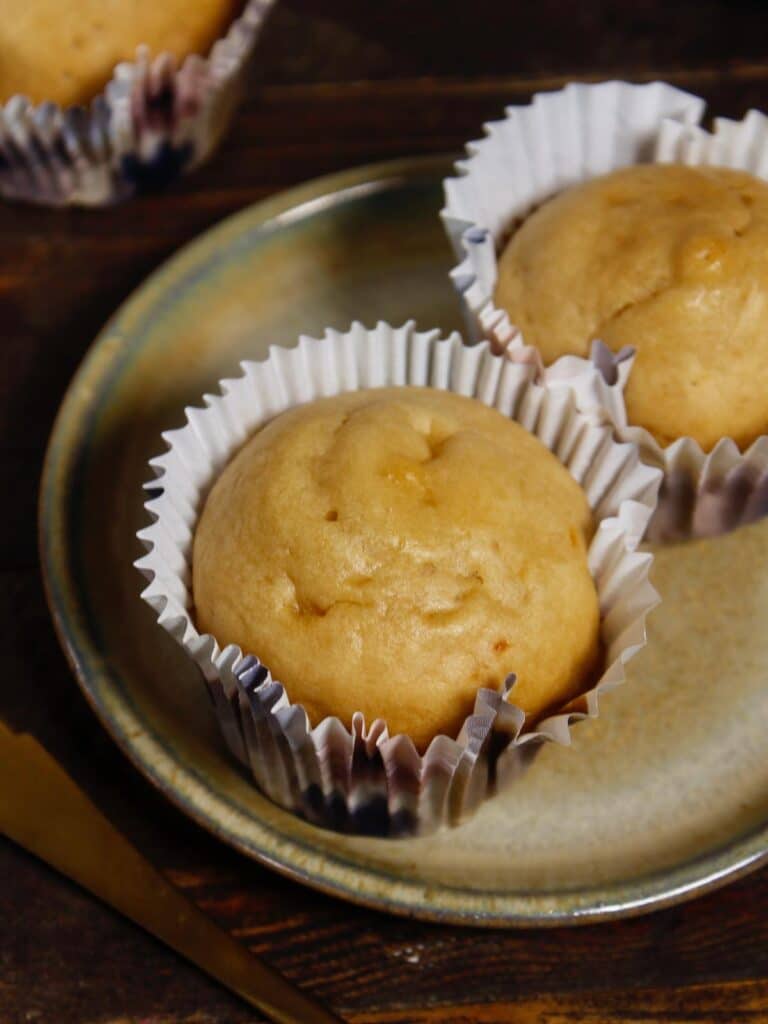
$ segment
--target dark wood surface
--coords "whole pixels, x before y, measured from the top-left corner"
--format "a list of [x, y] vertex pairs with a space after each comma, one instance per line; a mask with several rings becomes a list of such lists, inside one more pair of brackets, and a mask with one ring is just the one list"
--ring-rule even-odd
[[[209, 166], [162, 195], [142, 198], [122, 208], [97, 213], [0, 206], [1, 435], [5, 496], [0, 545], [0, 626], [5, 672], [0, 715], [37, 735], [166, 874], [236, 936], [351, 1022], [439, 1022], [768, 1021], [768, 870], [697, 901], [640, 919], [574, 930], [490, 933], [415, 923], [342, 904], [282, 879], [217, 843], [174, 810], [126, 763], [85, 706], [52, 634], [38, 577], [35, 532], [36, 491], [45, 442], [66, 384], [96, 332], [117, 305], [156, 265], [199, 232], [244, 205], [304, 179], [356, 164], [410, 154], [455, 151], [508, 103], [574, 78], [664, 78], [705, 95], [716, 113], [738, 115], [751, 106], [768, 107], [763, 3], [586, 0], [578, 6], [555, 0], [516, 6], [477, 0], [468, 3], [283, 0], [263, 35], [249, 93], [227, 142]], [[260, 1019], [167, 950], [9, 843], [0, 842], [0, 1024], [242, 1024]]]

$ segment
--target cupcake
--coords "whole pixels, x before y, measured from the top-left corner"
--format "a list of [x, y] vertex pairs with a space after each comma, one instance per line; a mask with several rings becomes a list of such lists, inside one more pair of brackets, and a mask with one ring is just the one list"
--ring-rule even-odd
[[[463, 177], [446, 182], [446, 223], [465, 259], [454, 275], [474, 327], [515, 358], [536, 358], [547, 364], [568, 353], [586, 357], [597, 341], [614, 354], [606, 366], [625, 402], [616, 404], [620, 436], [638, 441], [646, 459], [667, 471], [658, 510], [649, 535], [654, 540], [718, 533], [759, 516], [766, 501], [764, 437], [768, 429], [764, 379], [768, 317], [768, 183], [753, 172], [761, 170], [758, 143], [766, 121], [754, 113], [738, 125], [720, 121], [714, 137], [695, 126], [702, 102], [658, 83], [648, 86], [608, 83], [598, 86], [578, 86], [535, 99], [530, 108], [511, 108], [462, 166]], [[562, 134], [566, 114], [571, 120], [569, 133]], [[493, 178], [494, 188], [480, 192]]]
[[274, 349], [265, 363], [245, 363], [243, 378], [226, 382], [204, 410], [188, 410], [189, 425], [166, 436], [170, 451], [153, 461], [163, 493], [146, 505], [156, 521], [139, 535], [151, 552], [137, 564], [152, 580], [143, 595], [203, 672], [228, 743], [265, 793], [284, 807], [326, 827], [384, 835], [424, 833], [461, 820], [490, 792], [498, 754], [524, 763], [543, 741], [569, 742], [571, 723], [597, 714], [599, 693], [623, 680], [623, 663], [644, 641], [644, 616], [657, 598], [646, 578], [651, 556], [634, 551], [653, 508], [660, 472], [641, 464], [635, 445], [612, 442], [610, 423], [581, 410], [571, 381], [602, 379], [588, 361], [572, 359], [546, 375], [460, 341], [382, 324], [371, 333], [358, 326], [288, 350]]
[[83, 0], [65, 12], [56, 0], [27, 0], [0, 28], [0, 195], [48, 203], [99, 205], [127, 196], [140, 187], [161, 183], [201, 162], [209, 154], [224, 129], [235, 100], [243, 68], [271, 0], [210, 0], [192, 5], [125, 0], [107, 6], [94, 0]]

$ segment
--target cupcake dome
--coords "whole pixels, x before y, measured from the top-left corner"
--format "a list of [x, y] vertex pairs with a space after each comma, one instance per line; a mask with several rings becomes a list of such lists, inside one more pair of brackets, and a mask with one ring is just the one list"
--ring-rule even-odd
[[111, 77], [117, 63], [135, 59], [137, 47], [145, 44], [153, 54], [170, 53], [180, 62], [190, 54], [207, 54], [216, 39], [222, 36], [243, 7], [243, 0], [197, 0], [193, 3], [180, 3], [176, 0], [121, 0], [109, 3], [98, 0], [23, 0], [0, 22], [0, 104], [17, 93], [26, 96], [34, 103], [51, 101], [63, 107], [85, 103], [102, 90]]
[[438, 734], [456, 735], [472, 709], [479, 687], [500, 690], [509, 674], [518, 674], [510, 699], [533, 720], [585, 690], [599, 664], [599, 612], [596, 588], [586, 561], [593, 521], [584, 492], [557, 458], [520, 425], [473, 399], [434, 389], [400, 387], [358, 391], [309, 403], [283, 414], [254, 435], [226, 467], [209, 494], [196, 531], [193, 558], [193, 590], [197, 628], [257, 655], [316, 724], [331, 715], [349, 726], [355, 712], [386, 721], [391, 734], [406, 734], [423, 751]]
[[651, 164], [622, 169], [565, 190], [533, 212], [511, 238], [500, 258], [495, 301], [521, 330], [525, 341], [538, 347], [547, 363], [566, 353], [587, 356], [593, 339], [600, 339], [616, 352], [630, 345], [638, 352], [626, 391], [628, 421], [646, 428], [662, 446], [681, 436], [692, 436], [706, 452], [722, 437], [731, 437], [743, 448], [768, 430], [768, 203], [768, 184], [747, 173], [723, 168]]

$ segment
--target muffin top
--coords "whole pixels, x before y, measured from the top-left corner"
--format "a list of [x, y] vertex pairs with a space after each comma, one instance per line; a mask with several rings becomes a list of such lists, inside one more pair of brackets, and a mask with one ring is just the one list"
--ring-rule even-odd
[[146, 44], [154, 55], [168, 51], [180, 61], [192, 53], [206, 55], [217, 38], [223, 35], [243, 6], [243, 0], [198, 0], [183, 3], [178, 0], [8, 0], [0, 20], [0, 103], [19, 93], [36, 103], [49, 100], [64, 106], [86, 103], [103, 89], [119, 62], [135, 59], [137, 46]]
[[456, 736], [480, 686], [498, 688], [512, 671], [519, 677], [510, 698], [533, 717], [584, 690], [599, 658], [599, 610], [586, 555], [593, 524], [585, 495], [560, 462], [521, 426], [473, 399], [425, 388], [386, 388], [348, 393], [291, 409], [257, 432], [228, 464], [209, 493], [193, 541], [193, 584], [196, 625], [223, 645], [234, 643], [261, 659], [315, 723], [332, 714], [349, 726], [354, 711], [386, 720], [391, 735], [406, 733], [422, 751], [436, 734]]
[[512, 237], [501, 256], [495, 300], [549, 363], [565, 353], [588, 355], [592, 339], [602, 339], [613, 352], [630, 345], [638, 352], [626, 393], [628, 420], [649, 430], [662, 446], [681, 436], [692, 436], [708, 451], [722, 436], [732, 437], [743, 448], [768, 430], [768, 184], [748, 174], [728, 169], [655, 164], [630, 167], [566, 190], [537, 209]]

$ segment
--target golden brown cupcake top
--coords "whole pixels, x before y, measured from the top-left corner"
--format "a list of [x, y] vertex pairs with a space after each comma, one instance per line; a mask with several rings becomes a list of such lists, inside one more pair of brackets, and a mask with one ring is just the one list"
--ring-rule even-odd
[[531, 214], [513, 236], [500, 258], [495, 300], [549, 363], [565, 353], [587, 356], [592, 339], [602, 339], [613, 352], [630, 345], [638, 352], [626, 393], [629, 422], [646, 427], [662, 445], [682, 436], [693, 436], [707, 451], [723, 436], [733, 437], [742, 448], [768, 430], [768, 184], [748, 174], [727, 169], [655, 164], [627, 168], [564, 191]]
[[437, 733], [456, 735], [481, 686], [499, 688], [511, 671], [519, 676], [511, 698], [534, 717], [585, 689], [598, 657], [599, 604], [585, 555], [593, 523], [584, 493], [560, 462], [539, 441], [514, 422], [474, 400], [431, 389], [393, 388], [353, 392], [289, 410], [254, 435], [226, 467], [208, 495], [194, 538], [193, 581], [196, 625], [223, 645], [234, 643], [259, 657], [286, 688], [290, 699], [305, 706], [313, 724], [333, 714], [349, 725], [354, 711], [387, 721], [391, 735], [405, 732], [423, 750]]
[[86, 103], [105, 87], [118, 63], [135, 59], [137, 47], [145, 43], [153, 54], [169, 52], [180, 61], [192, 53], [206, 55], [215, 41], [224, 34], [243, 6], [243, 0], [196, 0], [182, 3], [177, 0], [5, 0], [0, 18], [0, 103], [17, 94], [23, 94], [36, 103], [48, 100], [64, 106]]

